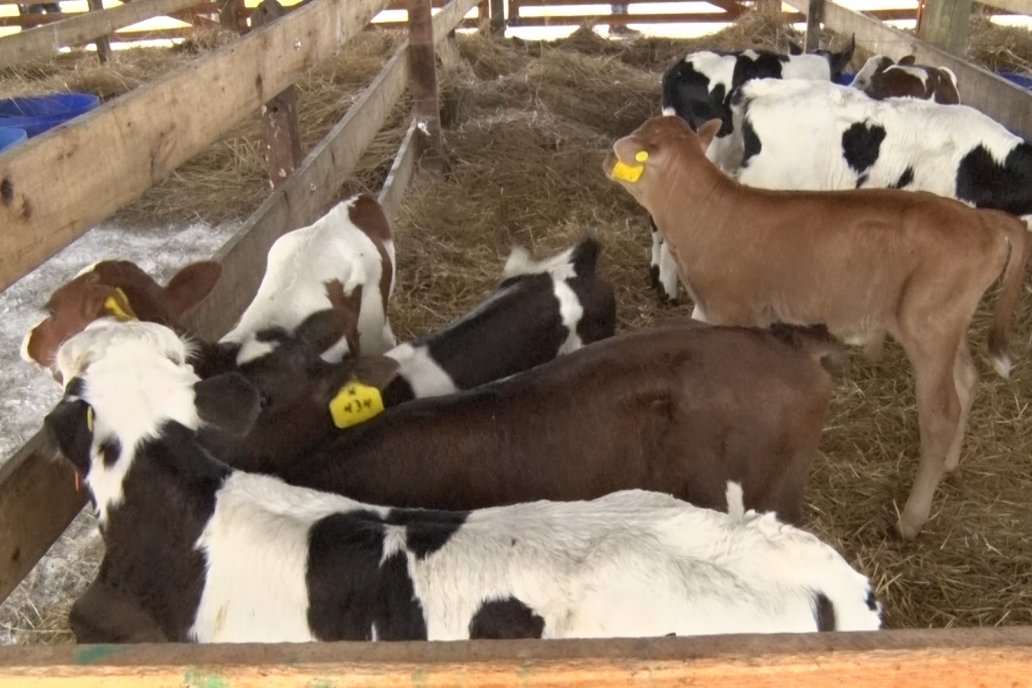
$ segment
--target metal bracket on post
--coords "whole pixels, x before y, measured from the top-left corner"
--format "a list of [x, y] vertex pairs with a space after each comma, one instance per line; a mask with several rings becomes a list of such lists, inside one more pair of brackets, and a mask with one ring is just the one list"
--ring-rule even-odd
[[408, 52], [409, 60], [410, 86], [413, 98], [413, 108], [418, 128], [423, 136], [423, 154], [421, 162], [425, 168], [440, 173], [444, 171], [445, 163], [439, 106], [431, 6], [431, 0], [408, 0], [409, 44]]
[[804, 47], [805, 53], [812, 53], [819, 49], [820, 43], [821, 24], [823, 20], [824, 0], [809, 0]]
[[[269, 175], [269, 184], [275, 189], [294, 171], [301, 162], [301, 135], [298, 130], [297, 119], [297, 90], [291, 85], [262, 106], [262, 155], [265, 159], [265, 168]], [[254, 27], [264, 26], [283, 16], [283, 7], [275, 0], [263, 0], [253, 15]]]

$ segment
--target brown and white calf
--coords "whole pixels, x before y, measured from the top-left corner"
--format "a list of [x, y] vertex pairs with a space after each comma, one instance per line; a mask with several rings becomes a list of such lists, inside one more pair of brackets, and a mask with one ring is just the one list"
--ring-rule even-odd
[[864, 66], [855, 76], [850, 86], [863, 91], [872, 98], [879, 100], [892, 97], [911, 97], [943, 104], [960, 104], [960, 100], [955, 73], [948, 68], [916, 64], [916, 58], [912, 55], [903, 56], [897, 63], [887, 56], [875, 55], [868, 59]]
[[[171, 640], [254, 641], [437, 639], [480, 637], [571, 637], [877, 629], [881, 612], [868, 581], [812, 536], [736, 506], [734, 515], [699, 509], [661, 493], [627, 490], [586, 502], [525, 504], [467, 512], [379, 507], [344, 497], [286, 485], [275, 478], [235, 471], [215, 459], [199, 437], [202, 426], [241, 436], [260, 411], [259, 393], [236, 372], [201, 380], [185, 362], [188, 348], [169, 329], [149, 323], [94, 323], [59, 349], [58, 364], [68, 384], [65, 398], [47, 418], [46, 427], [62, 453], [85, 479], [102, 524], [107, 552], [91, 601], [119, 602], [113, 625], [123, 636], [152, 638], [155, 628]], [[790, 445], [815, 444], [831, 385], [819, 360], [839, 353], [824, 337], [785, 327], [781, 337], [757, 331], [691, 327], [655, 336], [669, 343], [656, 349], [642, 336], [629, 337], [626, 348], [645, 349], [669, 369], [662, 378], [646, 365], [603, 357], [590, 378], [599, 404], [584, 404], [579, 426], [551, 416], [560, 403], [544, 408], [525, 399], [521, 418], [503, 390], [475, 401], [480, 413], [465, 424], [481, 441], [465, 439], [460, 417], [450, 426], [432, 422], [406, 443], [408, 458], [386, 453], [342, 456], [346, 465], [359, 460], [384, 494], [423, 494], [422, 502], [473, 501], [508, 485], [510, 497], [488, 497], [498, 503], [520, 502], [525, 491], [549, 493], [565, 461], [568, 496], [608, 493], [617, 473], [632, 481], [652, 479], [636, 465], [662, 452], [670, 461], [691, 449], [715, 462], [685, 472], [655, 464], [673, 487], [705, 476], [721, 502], [734, 491], [721, 484], [721, 454], [740, 461], [746, 497], [776, 488]], [[619, 461], [593, 453], [598, 447], [637, 446]], [[93, 631], [105, 629], [104, 605], [92, 604]], [[568, 356], [572, 372], [584, 369], [572, 361], [613, 339]], [[723, 365], [710, 382], [701, 370], [720, 360]], [[601, 409], [621, 406], [626, 417], [615, 427], [619, 416]], [[667, 348], [674, 340], [690, 350], [680, 355]], [[712, 434], [677, 432], [691, 424]], [[769, 378], [773, 369], [785, 375], [782, 385]], [[399, 410], [454, 397], [402, 405]], [[805, 469], [787, 478], [805, 480]]]
[[824, 323], [834, 336], [859, 343], [888, 334], [901, 343], [915, 372], [921, 440], [921, 457], [917, 477], [898, 524], [904, 537], [915, 537], [928, 517], [934, 492], [943, 475], [958, 465], [965, 425], [975, 393], [977, 372], [969, 350], [967, 329], [984, 292], [1003, 274], [1003, 289], [996, 306], [989, 347], [997, 372], [1007, 377], [1010, 365], [1007, 343], [1009, 321], [1019, 297], [1029, 254], [1029, 238], [1023, 222], [1002, 212], [973, 209], [961, 203], [927, 193], [866, 189], [843, 192], [772, 191], [747, 187], [727, 177], [703, 154], [721, 124], [715, 120], [703, 126], [697, 134], [678, 117], [650, 118], [632, 134], [615, 142], [603, 168], [649, 211], [672, 250], [682, 278], [703, 318], [713, 324], [767, 326], [776, 321], [805, 324]]
[[88, 266], [74, 278], [54, 291], [44, 306], [47, 315], [29, 329], [23, 340], [21, 357], [26, 361], [53, 370], [57, 349], [63, 342], [84, 329], [91, 322], [100, 318], [112, 318], [118, 320], [140, 319], [179, 329], [182, 318], [204, 299], [215, 285], [221, 273], [221, 265], [213, 261], [203, 261], [185, 266], [163, 287], [135, 263], [119, 260], [107, 260]]
[[[382, 354], [396, 344], [386, 313], [394, 282], [395, 249], [389, 222], [375, 198], [362, 194], [339, 203], [311, 225], [285, 233], [276, 240], [269, 251], [265, 273], [255, 296], [234, 327], [219, 341], [239, 347], [236, 357], [238, 365], [255, 359], [275, 348], [275, 342], [260, 336], [263, 331], [273, 330], [292, 331], [308, 316], [327, 307], [326, 283], [336, 280], [347, 294], [359, 286], [364, 286], [358, 324], [359, 344], [365, 354]], [[349, 344], [342, 340], [324, 354], [327, 361], [338, 361], [348, 352]]]

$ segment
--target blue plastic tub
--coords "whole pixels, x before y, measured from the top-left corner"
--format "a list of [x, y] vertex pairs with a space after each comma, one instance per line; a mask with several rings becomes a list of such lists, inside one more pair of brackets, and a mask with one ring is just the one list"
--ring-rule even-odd
[[35, 136], [45, 131], [94, 108], [99, 104], [99, 99], [96, 95], [85, 93], [57, 93], [41, 96], [0, 99], [0, 127], [12, 127], [24, 129], [29, 137]]
[[1026, 89], [1032, 89], [1032, 76], [1011, 72], [1000, 72], [998, 75]]
[[0, 127], [0, 152], [12, 147], [18, 143], [26, 139], [27, 135], [25, 129], [10, 127]]
[[843, 72], [836, 83], [840, 85], [846, 86], [850, 85], [855, 77], [855, 74], [846, 72]]

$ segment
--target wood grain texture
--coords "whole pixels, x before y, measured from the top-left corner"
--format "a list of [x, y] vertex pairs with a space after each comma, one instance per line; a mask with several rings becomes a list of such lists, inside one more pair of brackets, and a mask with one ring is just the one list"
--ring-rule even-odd
[[[302, 158], [302, 146], [298, 120], [296, 87], [292, 84], [265, 104], [262, 109], [262, 140], [263, 152], [270, 188], [274, 188], [283, 182], [296, 168]], [[254, 27], [265, 26], [282, 17], [286, 13], [277, 0], [263, 0], [251, 17]]]
[[[850, 10], [828, 0], [824, 2], [824, 27], [845, 35], [855, 34], [857, 43], [872, 52], [887, 55], [897, 60], [907, 54], [915, 54], [918, 63], [949, 67], [956, 74], [962, 102], [975, 107], [1002, 124], [1012, 132], [1028, 140], [1032, 140], [1032, 93], [984, 69], [928, 44], [911, 35], [895, 30], [868, 16]], [[803, 12], [807, 12], [808, 0], [784, 0], [788, 4]]]
[[895, 685], [910, 688], [978, 688], [984, 686], [1032, 686], [1032, 628], [1015, 628], [782, 635], [754, 635], [648, 639], [362, 643], [271, 645], [207, 645], [69, 646], [0, 648], [0, 683], [55, 688], [101, 685], [111, 688], [146, 686], [244, 686], [295, 687], [408, 686], [451, 688], [537, 687], [600, 688], [631, 686], [712, 688], [734, 686], [753, 688], [878, 688]]
[[131, 3], [99, 12], [91, 12], [68, 15], [33, 15], [24, 18], [41, 18], [48, 22], [50, 17], [56, 18], [53, 22], [0, 39], [0, 64], [13, 65], [23, 64], [52, 56], [61, 47], [81, 45], [148, 18], [165, 15], [200, 4], [201, 0], [136, 0]]
[[423, 136], [419, 130], [417, 120], [413, 118], [407, 130], [386, 178], [382, 189], [377, 199], [389, 221], [393, 223], [396, 216], [406, 190], [415, 172], [417, 163], [423, 146]]
[[979, 4], [998, 9], [1000, 9], [1017, 14], [1032, 15], [1032, 0], [978, 0]]
[[966, 52], [967, 35], [970, 23], [973, 0], [927, 0], [917, 31], [919, 38], [951, 54], [962, 57]]
[[144, 85], [76, 120], [29, 141], [0, 156], [0, 289], [4, 289], [97, 223], [120, 208], [219, 137], [240, 119], [256, 111], [266, 100], [285, 89], [307, 69], [325, 59], [367, 24], [387, 0], [316, 0], [271, 25], [249, 33], [241, 39], [187, 65], [160, 80]]

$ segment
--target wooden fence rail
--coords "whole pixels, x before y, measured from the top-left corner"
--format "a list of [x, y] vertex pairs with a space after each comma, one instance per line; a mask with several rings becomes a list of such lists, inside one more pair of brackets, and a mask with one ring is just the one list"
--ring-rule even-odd
[[234, 645], [42, 646], [0, 649], [0, 685], [45, 688], [191, 686], [298, 688], [378, 686], [434, 688], [477, 687], [622, 688], [626, 686], [716, 688], [883, 688], [890, 685], [911, 688], [974, 688], [996, 686], [1023, 688], [1032, 685], [1032, 629], [1019, 628], [778, 635], [751, 635], [680, 638], [581, 640], [503, 640], [423, 643], [413, 642]]

